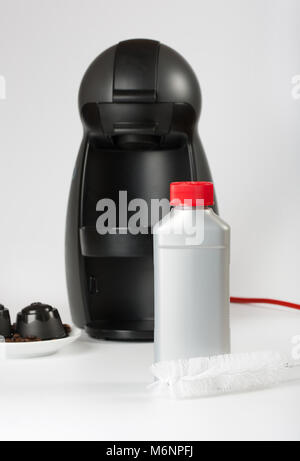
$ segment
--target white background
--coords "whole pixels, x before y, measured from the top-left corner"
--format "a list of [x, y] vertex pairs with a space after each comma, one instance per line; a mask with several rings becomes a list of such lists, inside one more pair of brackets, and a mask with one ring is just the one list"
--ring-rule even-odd
[[[0, 0], [0, 74], [6, 78], [7, 100], [0, 100], [0, 201], [1, 219], [0, 242], [0, 300], [15, 313], [29, 303], [38, 300], [59, 306], [65, 320], [70, 320], [64, 273], [64, 232], [66, 207], [72, 172], [82, 135], [77, 106], [77, 93], [82, 76], [91, 61], [102, 51], [119, 41], [130, 38], [152, 38], [171, 46], [185, 56], [198, 76], [203, 94], [203, 107], [199, 130], [211, 167], [218, 195], [221, 216], [232, 226], [231, 295], [276, 297], [300, 302], [300, 183], [299, 179], [300, 161], [300, 101], [292, 98], [292, 77], [300, 73], [300, 0], [160, 0], [113, 0]], [[262, 332], [261, 325], [248, 331], [255, 349]], [[300, 334], [300, 320], [296, 315], [290, 334]], [[280, 325], [276, 323], [279, 336]]]

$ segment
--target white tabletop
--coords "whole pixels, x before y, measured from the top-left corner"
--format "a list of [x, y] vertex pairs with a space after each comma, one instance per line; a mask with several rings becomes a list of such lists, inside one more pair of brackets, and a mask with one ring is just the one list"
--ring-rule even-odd
[[[225, 395], [204, 399], [181, 401], [156, 399], [149, 395], [146, 387], [151, 381], [149, 370], [153, 354], [153, 345], [148, 343], [97, 342], [84, 335], [79, 341], [63, 350], [57, 355], [41, 359], [15, 360], [0, 361], [0, 405], [1, 411], [0, 440], [169, 440], [300, 440], [300, 381], [286, 384], [270, 389], [235, 395]], [[300, 313], [286, 310], [246, 306], [233, 306], [232, 311], [232, 350], [238, 352], [271, 349], [287, 352], [291, 350], [291, 338], [300, 333]]]

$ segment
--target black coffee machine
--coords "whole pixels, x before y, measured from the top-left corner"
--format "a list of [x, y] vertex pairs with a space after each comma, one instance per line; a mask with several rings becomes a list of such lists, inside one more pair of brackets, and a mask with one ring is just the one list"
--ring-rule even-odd
[[128, 202], [137, 199], [143, 199], [150, 205], [151, 199], [169, 198], [169, 185], [173, 181], [212, 180], [209, 168], [197, 131], [197, 126], [201, 105], [201, 94], [197, 79], [192, 69], [182, 56], [170, 48], [154, 40], [126, 40], [102, 53], [91, 65], [84, 76], [79, 93], [79, 107], [84, 130], [84, 135], [74, 171], [68, 207], [66, 238], [66, 267], [69, 298], [73, 321], [78, 327], [85, 328], [90, 336], [101, 339], [134, 340], [153, 340], [154, 320], [153, 257], [151, 229], [133, 236], [117, 218], [114, 231], [102, 236], [97, 230], [96, 224], [100, 214], [97, 205], [100, 199], [110, 199], [119, 207], [119, 191], [126, 191]]

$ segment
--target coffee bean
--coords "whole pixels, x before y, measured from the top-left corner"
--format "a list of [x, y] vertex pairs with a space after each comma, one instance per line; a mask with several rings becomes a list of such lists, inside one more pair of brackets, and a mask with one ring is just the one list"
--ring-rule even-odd
[[[43, 341], [39, 338], [32, 336], [30, 336], [26, 338], [21, 337], [20, 334], [16, 333], [15, 328], [16, 324], [13, 324], [12, 329], [12, 336], [8, 338], [5, 338], [5, 342], [8, 343], [23, 343], [36, 342], [40, 342]], [[70, 326], [66, 324], [65, 323], [64, 328], [68, 337], [71, 332], [72, 330]]]

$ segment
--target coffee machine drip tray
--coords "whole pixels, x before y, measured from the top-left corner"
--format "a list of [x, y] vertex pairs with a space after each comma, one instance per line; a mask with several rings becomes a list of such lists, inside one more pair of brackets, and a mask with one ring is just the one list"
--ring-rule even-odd
[[85, 329], [89, 336], [96, 339], [116, 340], [123, 341], [153, 341], [154, 320], [129, 321], [120, 321], [116, 322], [112, 321], [95, 321], [86, 325]]

